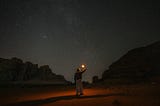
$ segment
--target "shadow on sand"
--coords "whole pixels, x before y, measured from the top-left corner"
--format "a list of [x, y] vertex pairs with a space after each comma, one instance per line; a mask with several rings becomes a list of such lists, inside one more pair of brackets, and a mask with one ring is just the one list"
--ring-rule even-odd
[[125, 94], [123, 93], [118, 93], [114, 94], [115, 93], [111, 94], [101, 95], [97, 95], [83, 96], [77, 96], [73, 95], [63, 96], [53, 97], [44, 99], [34, 100], [22, 102], [15, 103], [6, 105], [4, 106], [35, 106], [42, 105], [55, 102], [58, 101], [65, 100], [80, 99], [95, 98], [107, 97], [112, 96], [125, 96]]

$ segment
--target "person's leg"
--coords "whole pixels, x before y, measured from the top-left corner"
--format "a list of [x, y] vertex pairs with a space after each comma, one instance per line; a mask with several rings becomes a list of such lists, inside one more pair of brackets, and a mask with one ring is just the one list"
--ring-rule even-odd
[[83, 95], [83, 85], [81, 79], [80, 81], [80, 86], [79, 84], [80, 91], [80, 95]]
[[76, 81], [76, 95], [80, 94], [79, 93], [79, 84], [77, 79]]
[[79, 80], [76, 80], [76, 95], [79, 95], [79, 92], [81, 95], [81, 92], [82, 88], [81, 90], [82, 86], [81, 79], [77, 79]]

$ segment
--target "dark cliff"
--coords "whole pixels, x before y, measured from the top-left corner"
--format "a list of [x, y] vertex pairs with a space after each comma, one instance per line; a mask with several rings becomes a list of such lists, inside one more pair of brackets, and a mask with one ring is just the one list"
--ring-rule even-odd
[[47, 82], [58, 84], [66, 84], [68, 83], [62, 75], [57, 75], [54, 73], [52, 71], [48, 65], [46, 65], [38, 67], [38, 64], [34, 64], [30, 62], [25, 62], [24, 64], [22, 60], [17, 58], [7, 59], [0, 58], [0, 82], [4, 82], [2, 83], [9, 82], [22, 82], [39, 83], [49, 83]]
[[112, 79], [113, 80], [118, 79], [119, 81], [134, 82], [142, 82], [151, 80], [157, 78], [159, 79], [160, 73], [160, 41], [158, 42], [157, 42], [147, 46], [138, 48], [131, 50], [123, 56], [117, 61], [110, 65], [108, 70], [105, 71], [102, 76], [102, 79], [107, 81], [108, 80]]

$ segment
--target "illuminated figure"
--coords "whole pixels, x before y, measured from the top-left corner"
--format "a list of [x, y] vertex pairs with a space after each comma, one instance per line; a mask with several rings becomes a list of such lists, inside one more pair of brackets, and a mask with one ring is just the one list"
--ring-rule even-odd
[[86, 70], [85, 65], [82, 65], [81, 68], [77, 68], [76, 72], [74, 76], [74, 78], [76, 85], [76, 95], [78, 96], [83, 95], [83, 91], [82, 78], [82, 73], [84, 73], [87, 69]]

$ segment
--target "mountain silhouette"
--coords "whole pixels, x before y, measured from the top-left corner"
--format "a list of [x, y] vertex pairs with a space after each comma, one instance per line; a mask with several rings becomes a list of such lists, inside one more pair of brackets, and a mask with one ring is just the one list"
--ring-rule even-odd
[[26, 62], [24, 63], [21, 59], [14, 57], [15, 58], [8, 59], [0, 58], [0, 82], [4, 82], [2, 83], [9, 82], [20, 82], [25, 83], [23, 82], [32, 83], [49, 83], [61, 84], [65, 84], [69, 82], [65, 80], [64, 76], [60, 75], [56, 75], [55, 72], [54, 74], [48, 65], [44, 65], [39, 67], [38, 64], [34, 64], [30, 62]]
[[115, 80], [119, 82], [117, 83], [135, 83], [149, 81], [160, 81], [159, 79], [160, 75], [160, 41], [159, 41], [147, 46], [134, 49], [133, 49], [129, 51], [123, 56], [118, 60], [109, 66], [109, 69], [104, 72], [102, 76], [102, 78], [104, 81]]

